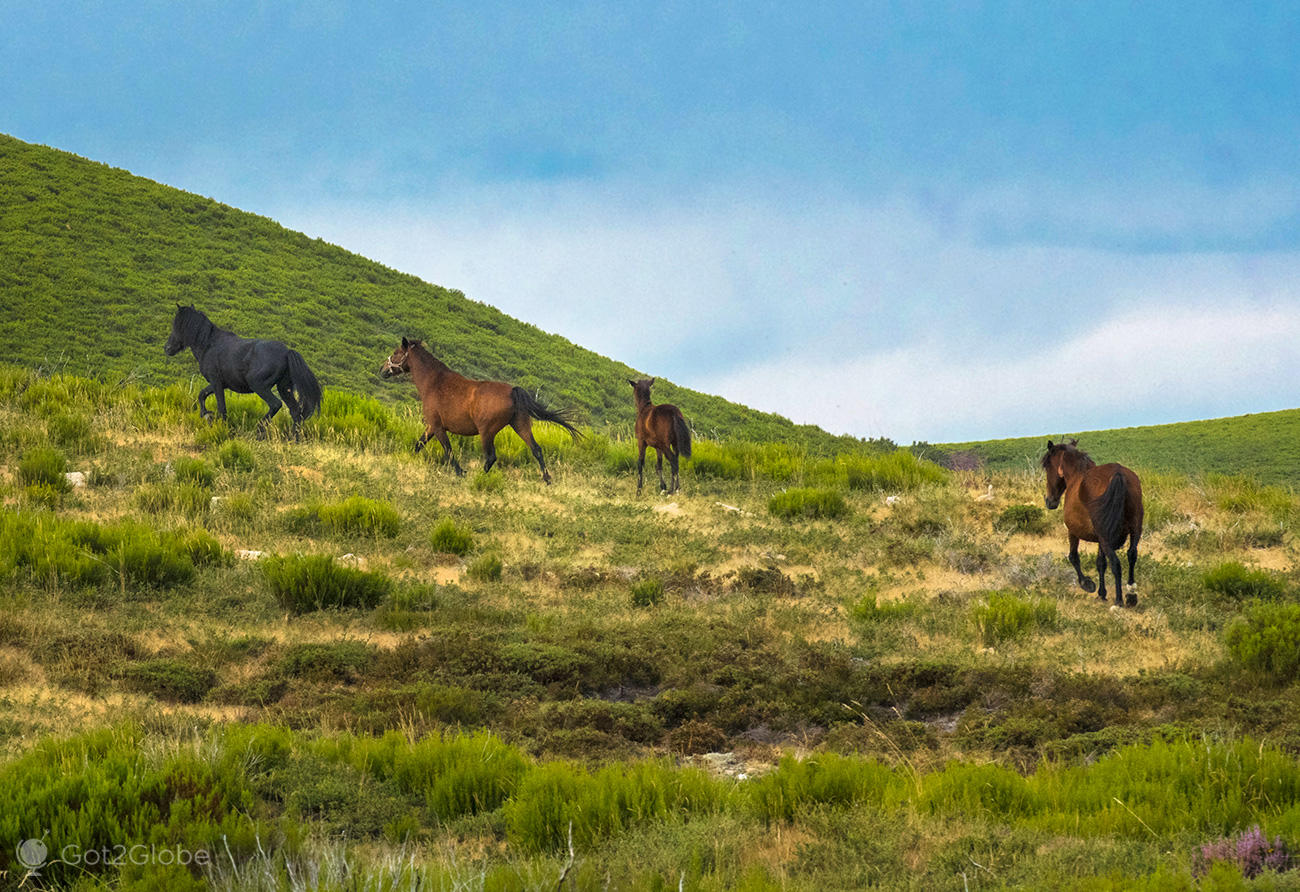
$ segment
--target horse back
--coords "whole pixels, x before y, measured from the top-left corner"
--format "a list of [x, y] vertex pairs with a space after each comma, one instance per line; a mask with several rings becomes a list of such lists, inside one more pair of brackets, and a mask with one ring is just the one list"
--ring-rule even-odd
[[674, 420], [682, 415], [680, 410], [673, 404], [659, 404], [649, 407], [648, 411], [639, 413], [637, 421], [637, 434], [639, 439], [643, 439], [656, 448], [669, 448], [674, 441]]
[[1130, 469], [1116, 462], [1094, 467], [1084, 472], [1074, 493], [1067, 492], [1065, 515], [1067, 526], [1073, 534], [1086, 541], [1098, 541], [1100, 537], [1096, 528], [1100, 519], [1097, 515], [1098, 510], [1108, 510], [1110, 500], [1122, 492], [1123, 504], [1114, 506], [1122, 512], [1122, 526], [1128, 532], [1141, 532], [1144, 511], [1140, 478]]

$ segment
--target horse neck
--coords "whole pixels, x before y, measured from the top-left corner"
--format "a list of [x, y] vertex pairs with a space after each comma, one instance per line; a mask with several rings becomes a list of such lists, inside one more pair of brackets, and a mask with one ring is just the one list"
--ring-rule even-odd
[[648, 393], [644, 395], [638, 392], [634, 392], [634, 398], [638, 416], [647, 412], [653, 409], [654, 405], [651, 400]]
[[412, 378], [419, 389], [423, 390], [425, 386], [436, 383], [437, 379], [451, 369], [426, 350], [412, 347], [408, 352], [408, 362], [410, 366]]

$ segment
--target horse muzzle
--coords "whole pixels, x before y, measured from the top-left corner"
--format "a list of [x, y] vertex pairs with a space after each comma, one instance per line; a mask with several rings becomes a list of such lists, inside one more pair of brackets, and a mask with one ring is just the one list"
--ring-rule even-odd
[[1045, 496], [1044, 502], [1047, 510], [1053, 510], [1057, 508], [1060, 502], [1060, 498], [1053, 499]]
[[173, 356], [180, 352], [184, 345], [179, 342], [169, 339], [166, 343], [164, 347], [165, 354], [168, 356]]

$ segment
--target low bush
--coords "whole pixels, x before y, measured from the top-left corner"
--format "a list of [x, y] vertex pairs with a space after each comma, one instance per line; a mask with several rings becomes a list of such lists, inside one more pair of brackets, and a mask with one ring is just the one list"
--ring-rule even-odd
[[215, 471], [204, 459], [188, 457], [181, 457], [173, 460], [172, 469], [175, 477], [178, 482], [202, 488], [211, 488], [215, 478]]
[[256, 470], [256, 458], [253, 448], [248, 444], [238, 440], [229, 440], [222, 445], [218, 451], [216, 457], [217, 464], [228, 470], [240, 472], [246, 472]]
[[773, 496], [768, 503], [768, 511], [775, 516], [788, 519], [795, 518], [807, 518], [812, 519], [825, 518], [834, 519], [849, 513], [848, 505], [838, 491], [830, 489], [810, 488], [795, 488], [786, 490]]
[[392, 582], [384, 574], [339, 565], [330, 555], [292, 555], [264, 559], [261, 569], [274, 597], [282, 607], [295, 613], [331, 608], [374, 608], [391, 592]]
[[1219, 594], [1238, 600], [1253, 598], [1273, 600], [1278, 598], [1286, 592], [1286, 583], [1273, 574], [1263, 570], [1250, 570], [1238, 562], [1226, 562], [1203, 574], [1202, 581], [1207, 588]]
[[663, 582], [657, 578], [647, 578], [632, 584], [630, 601], [632, 606], [640, 608], [650, 607], [661, 603], [664, 598], [664, 589]]
[[430, 535], [430, 541], [434, 549], [439, 552], [463, 556], [473, 549], [473, 535], [471, 530], [458, 524], [451, 518], [444, 518], [432, 531]]
[[1041, 598], [1023, 598], [1011, 592], [991, 592], [985, 601], [971, 609], [971, 618], [984, 644], [990, 646], [1005, 640], [1019, 637], [1032, 630], [1053, 628], [1057, 621], [1057, 608], [1054, 602]]
[[905, 600], [879, 603], [876, 594], [869, 594], [864, 596], [850, 607], [850, 616], [858, 622], [866, 625], [893, 620], [908, 618], [916, 614], [918, 607], [916, 603]]
[[1234, 837], [1222, 838], [1216, 841], [1202, 845], [1194, 858], [1193, 876], [1204, 876], [1218, 863], [1226, 863], [1235, 866], [1242, 876], [1248, 879], [1256, 877], [1265, 871], [1283, 872], [1295, 868], [1300, 861], [1281, 837], [1276, 835], [1271, 841], [1258, 824]]
[[339, 503], [321, 505], [316, 509], [318, 517], [324, 525], [337, 534], [344, 535], [371, 535], [391, 538], [397, 535], [401, 527], [401, 516], [389, 503], [360, 496], [352, 496]]
[[353, 683], [359, 679], [374, 659], [374, 648], [359, 641], [344, 640], [336, 642], [299, 644], [289, 647], [276, 664], [277, 671], [290, 678], [300, 678], [317, 681]]
[[1224, 642], [1230, 658], [1243, 667], [1282, 680], [1293, 679], [1300, 670], [1300, 604], [1290, 603], [1277, 604], [1263, 603], [1251, 607], [1228, 627], [1224, 634]]
[[749, 782], [747, 786], [749, 810], [766, 824], [791, 821], [803, 810], [816, 806], [849, 807], [864, 804], [880, 807], [897, 784], [897, 778], [889, 768], [873, 760], [841, 756], [831, 753], [823, 753], [803, 760], [790, 756], [784, 757], [776, 770]]
[[993, 522], [993, 528], [999, 532], [1041, 535], [1047, 532], [1049, 528], [1049, 522], [1045, 511], [1037, 505], [1010, 505], [1001, 512]]
[[480, 582], [489, 582], [501, 580], [503, 571], [503, 564], [499, 555], [493, 552], [489, 552], [480, 556], [468, 565], [466, 572], [470, 578]]
[[179, 659], [171, 658], [156, 658], [127, 664], [123, 672], [123, 678], [127, 687], [136, 691], [149, 694], [161, 700], [185, 703], [198, 703], [216, 684], [216, 674], [211, 668], [198, 667]]
[[67, 492], [71, 487], [66, 478], [67, 462], [63, 454], [57, 450], [49, 447], [37, 447], [24, 452], [18, 463], [18, 475], [21, 481], [30, 486], [48, 486], [59, 492]]

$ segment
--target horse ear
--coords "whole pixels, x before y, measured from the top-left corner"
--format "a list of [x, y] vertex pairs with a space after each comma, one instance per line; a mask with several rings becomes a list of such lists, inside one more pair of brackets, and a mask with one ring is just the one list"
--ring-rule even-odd
[[409, 349], [410, 344], [407, 338], [403, 335], [401, 342], [402, 349]]
[[649, 380], [650, 385], [653, 386], [653, 385], [657, 379], [653, 377]]
[[1054, 444], [1052, 440], [1049, 439], [1047, 442], [1047, 447], [1049, 451], [1054, 448]]
[[1070, 441], [1070, 445], [1073, 446], [1077, 446], [1078, 442], [1077, 438], [1072, 438]]
[[627, 379], [628, 383], [635, 388], [637, 386], [637, 382], [631, 379]]

